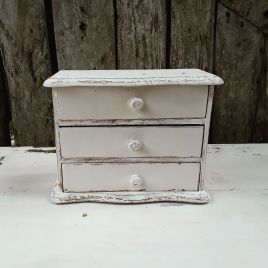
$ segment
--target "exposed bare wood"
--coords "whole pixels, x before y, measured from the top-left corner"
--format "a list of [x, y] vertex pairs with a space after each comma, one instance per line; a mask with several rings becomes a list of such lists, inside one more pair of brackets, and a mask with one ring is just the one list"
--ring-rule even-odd
[[166, 15], [165, 0], [135, 0], [133, 1], [117, 0], [117, 10], [118, 18], [117, 22], [118, 48], [118, 65], [119, 69], [128, 69], [139, 68], [143, 69], [156, 68], [165, 68], [166, 62], [166, 44], [165, 40], [166, 34]]
[[[0, 0], [0, 43], [9, 92], [5, 94], [10, 96], [11, 110], [17, 145], [54, 145], [51, 93], [42, 89], [41, 82], [57, 69], [57, 59], [60, 69], [72, 69], [183, 68], [197, 68], [213, 71], [213, 63], [216, 59], [215, 72], [224, 77], [226, 84], [221, 90], [216, 90], [210, 142], [268, 142], [267, 50], [268, 22], [268, 1], [243, 0], [195, 0], [191, 1], [181, 0], [136, 0], [132, 1], [116, 0], [102, 0], [96, 1], [78, 0], [54, 1], [32, 0]], [[83, 76], [65, 80], [55, 76], [47, 85], [51, 87], [90, 86], [145, 86], [154, 83], [165, 85], [177, 84], [178, 79], [165, 75], [156, 79], [145, 78], [111, 79], [107, 76], [103, 81], [101, 72], [98, 77], [85, 79]], [[0, 114], [0, 139], [5, 140], [4, 144], [9, 145], [8, 123], [10, 119], [7, 102], [3, 102], [2, 92]], [[202, 77], [195, 81], [188, 77], [180, 81], [186, 85], [199, 84]], [[125, 121], [107, 121], [108, 124], [129, 124]], [[101, 121], [85, 121], [80, 124], [97, 124]], [[216, 85], [222, 82], [214, 77], [211, 81]], [[72, 125], [73, 122], [63, 121], [62, 125]], [[155, 124], [151, 121], [143, 121], [147, 124]], [[137, 121], [130, 121], [134, 124], [141, 124]], [[206, 84], [206, 77], [202, 83]]]
[[263, 75], [262, 62], [262, 54], [258, 52], [264, 49], [263, 35], [258, 29], [248, 22], [244, 20], [220, 4], [218, 4], [218, 11], [215, 60], [215, 71], [224, 79], [225, 84], [215, 91], [215, 100], [212, 117], [211, 143], [244, 143], [251, 142], [254, 131], [256, 107], [261, 85], [260, 84]]
[[121, 125], [202, 125], [206, 122], [204, 118], [198, 119], [187, 118], [187, 119], [182, 118], [180, 119], [148, 119], [140, 120], [142, 119], [113, 120], [58, 120], [58, 123], [60, 127], [69, 126], [84, 126], [93, 125], [98, 126], [96, 125], [103, 126], [108, 125], [112, 126]]
[[31, 0], [23, 1], [15, 0], [11, 1], [7, 0], [0, 0], [0, 41], [2, 45], [2, 52], [9, 89], [11, 105], [12, 119], [15, 132], [15, 137], [16, 145], [54, 145], [54, 139], [53, 122], [51, 92], [43, 89], [42, 84], [45, 79], [51, 74], [51, 69], [45, 17], [44, 1], [38, 0]]
[[198, 0], [191, 1], [183, 0], [171, 0], [171, 36], [170, 59], [170, 64], [171, 68], [200, 68], [200, 69], [212, 71], [213, 56], [214, 24], [214, 0], [204, 0], [206, 1]]
[[245, 1], [241, 0], [220, 0], [219, 2], [221, 3], [230, 10], [236, 13], [237, 15], [251, 23], [257, 27], [262, 31], [267, 34], [268, 32], [268, 1], [266, 0], [249, 0]]
[[74, 163], [97, 163], [95, 164], [102, 163], [153, 163], [181, 163], [185, 162], [186, 163], [194, 163], [201, 162], [202, 158], [200, 157], [130, 157], [126, 158], [120, 157], [121, 158], [115, 157], [106, 158], [108, 157], [103, 157], [85, 158], [87, 157], [77, 158], [73, 157], [69, 159], [68, 158], [64, 158], [60, 159], [60, 163], [65, 163], [69, 164]]
[[256, 105], [255, 126], [255, 130], [253, 136], [253, 141], [256, 142], [267, 142], [268, 140], [268, 38], [264, 37], [263, 41], [265, 42], [265, 48], [261, 49], [260, 54], [261, 52], [262, 65], [261, 67], [262, 71], [262, 75], [261, 80], [258, 85], [259, 89], [259, 93], [258, 100]]
[[4, 69], [1, 52], [1, 49], [0, 51], [0, 146], [10, 146], [11, 142], [9, 130], [9, 123], [11, 119], [9, 101], [7, 83], [6, 79], [6, 75]]
[[56, 0], [51, 2], [53, 3], [53, 10], [55, 30], [55, 35], [59, 69], [114, 69], [116, 65], [115, 52], [114, 19], [113, 4], [113, 0], [108, 0], [88, 1], [84, 0], [74, 1], [66, 1]]

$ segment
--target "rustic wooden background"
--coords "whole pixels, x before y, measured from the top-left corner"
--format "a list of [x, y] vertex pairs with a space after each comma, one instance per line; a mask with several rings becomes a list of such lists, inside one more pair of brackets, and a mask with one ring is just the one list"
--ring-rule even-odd
[[233, 143], [268, 142], [268, 91], [267, 87], [268, 15], [268, 0], [141, 0], [0, 0], [0, 146], [10, 146], [10, 130], [14, 133], [16, 145], [20, 146], [25, 145], [45, 146], [54, 144], [53, 120], [51, 94], [50, 90], [42, 88], [43, 81], [59, 69], [114, 69], [137, 68], [199, 68], [216, 73], [225, 80], [225, 84], [217, 88], [213, 110], [210, 143]]

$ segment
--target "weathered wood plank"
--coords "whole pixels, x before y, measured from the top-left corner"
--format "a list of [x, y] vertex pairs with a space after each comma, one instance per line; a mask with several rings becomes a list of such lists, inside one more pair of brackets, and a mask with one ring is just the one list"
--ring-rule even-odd
[[51, 74], [51, 70], [45, 16], [44, 1], [40, 0], [29, 0], [25, 1], [13, 0], [0, 0], [0, 40], [3, 51], [3, 59], [9, 87], [10, 95], [12, 117], [15, 133], [15, 139], [16, 145], [53, 145], [54, 141], [53, 120], [51, 94], [50, 90], [45, 90], [42, 86], [43, 81]]
[[262, 54], [258, 52], [264, 49], [264, 41], [262, 33], [254, 26], [250, 23], [241, 18], [220, 4], [219, 3], [218, 8], [215, 61], [215, 72], [222, 77], [225, 82], [224, 86], [220, 86], [215, 92], [215, 99], [212, 117], [211, 138], [211, 143], [244, 143], [251, 142], [253, 136], [255, 120], [256, 107], [258, 96], [260, 89], [260, 82], [262, 78]]
[[130, 69], [139, 68], [143, 69], [156, 68], [166, 68], [166, 6], [164, 0], [137, 0], [131, 1], [117, 0], [117, 13], [118, 17], [117, 21], [118, 49], [118, 65], [119, 69]]
[[268, 38], [264, 36], [265, 48], [261, 49], [260, 54], [261, 54], [262, 64], [261, 69], [262, 67], [262, 75], [259, 86], [260, 86], [258, 101], [256, 105], [255, 127], [255, 129], [253, 137], [253, 142], [268, 142]]
[[8, 94], [7, 89], [6, 77], [3, 64], [1, 50], [0, 53], [0, 146], [10, 146], [11, 144], [9, 129], [9, 122], [11, 119], [10, 111]]
[[91, 1], [81, 0], [77, 1], [71, 0], [66, 1], [56, 0], [51, 2], [53, 3], [53, 12], [58, 63], [60, 69], [115, 69], [116, 65], [116, 60], [114, 19], [113, 0], [105, 0]]
[[236, 13], [238, 15], [247, 20], [254, 25], [258, 27], [264, 32], [268, 33], [268, 1], [266, 0], [246, 0], [248, 1], [240, 0], [220, 0], [219, 2], [229, 9]]
[[213, 59], [214, 21], [214, 11], [215, 5], [214, 0], [207, 0], [203, 1], [199, 0], [190, 1], [182, 0], [171, 0], [171, 35], [170, 58], [170, 68], [199, 68], [205, 70], [212, 71]]

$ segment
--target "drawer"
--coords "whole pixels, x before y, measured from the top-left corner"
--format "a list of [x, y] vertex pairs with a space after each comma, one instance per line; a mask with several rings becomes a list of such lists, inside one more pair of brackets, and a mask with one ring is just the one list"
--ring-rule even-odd
[[198, 186], [200, 169], [200, 163], [152, 163], [126, 163], [122, 164], [108, 163], [97, 164], [89, 163], [78, 163], [76, 164], [62, 164], [63, 180], [64, 189], [73, 192], [100, 191], [121, 191], [125, 190], [134, 191], [140, 190], [153, 191], [176, 190], [197, 190]]
[[125, 126], [115, 127], [63, 127], [59, 129], [61, 149], [61, 154], [63, 158], [72, 158], [83, 157], [87, 158], [104, 157], [108, 158], [117, 157], [200, 157], [203, 137], [203, 126], [141, 126], [129, 127]]
[[206, 115], [206, 109], [208, 93], [208, 86], [150, 86], [148, 87], [79, 87], [57, 88], [58, 112], [58, 118], [61, 120], [95, 120], [136, 119], [165, 119], [188, 118], [204, 118]]

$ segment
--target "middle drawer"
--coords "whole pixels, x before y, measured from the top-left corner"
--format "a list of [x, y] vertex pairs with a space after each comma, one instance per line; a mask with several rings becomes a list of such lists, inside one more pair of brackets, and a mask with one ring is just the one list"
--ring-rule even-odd
[[203, 126], [139, 126], [131, 127], [127, 126], [113, 127], [109, 126], [105, 127], [92, 127], [61, 127], [59, 132], [60, 138], [61, 154], [62, 158], [96, 158], [100, 157], [105, 158], [136, 157], [201, 157], [203, 134], [204, 129]]

